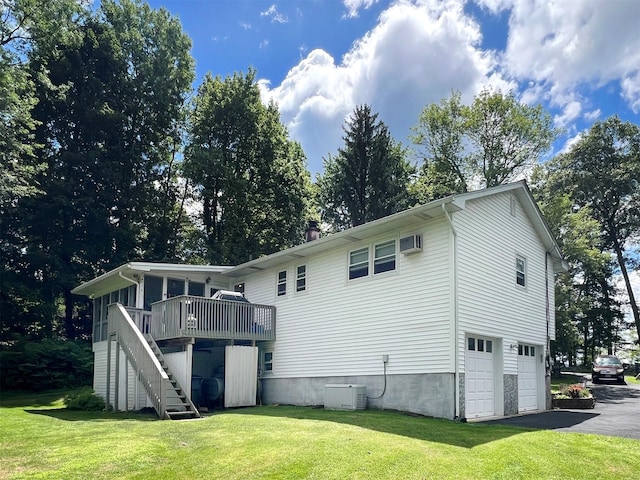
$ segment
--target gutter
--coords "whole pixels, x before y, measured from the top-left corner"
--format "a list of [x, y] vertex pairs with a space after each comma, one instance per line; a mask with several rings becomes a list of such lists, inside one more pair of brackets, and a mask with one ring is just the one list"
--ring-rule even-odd
[[453, 299], [454, 333], [454, 415], [454, 419], [458, 419], [460, 410], [459, 363], [459, 348], [458, 315], [458, 296], [457, 273], [457, 233], [451, 217], [445, 207], [446, 203], [442, 203], [441, 207], [445, 217], [449, 224], [453, 236], [452, 247], [453, 271]]

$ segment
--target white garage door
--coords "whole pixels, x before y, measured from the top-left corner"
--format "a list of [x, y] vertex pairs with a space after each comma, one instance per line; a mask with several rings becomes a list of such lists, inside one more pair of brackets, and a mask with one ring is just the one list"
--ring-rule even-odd
[[529, 345], [518, 345], [518, 408], [519, 412], [529, 411], [538, 409], [537, 363], [536, 360], [536, 347]]
[[465, 416], [468, 418], [475, 418], [493, 416], [495, 411], [494, 402], [494, 371], [493, 344], [492, 340], [476, 337], [467, 337], [467, 341], [465, 359]]

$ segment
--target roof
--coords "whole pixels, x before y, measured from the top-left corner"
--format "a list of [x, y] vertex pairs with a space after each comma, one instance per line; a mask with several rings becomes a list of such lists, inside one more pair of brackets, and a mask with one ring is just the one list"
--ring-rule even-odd
[[266, 256], [255, 259], [232, 268], [225, 272], [224, 276], [241, 277], [256, 271], [268, 269], [295, 259], [299, 259], [362, 240], [395, 229], [411, 226], [417, 219], [426, 220], [444, 215], [444, 210], [451, 213], [464, 209], [465, 202], [491, 195], [507, 192], [514, 194], [519, 200], [531, 221], [536, 232], [559, 269], [563, 269], [564, 260], [557, 244], [525, 181], [520, 181], [486, 189], [448, 196], [404, 211], [303, 244]]
[[71, 290], [75, 294], [93, 296], [116, 290], [137, 282], [134, 276], [139, 273], [160, 272], [170, 272], [216, 274], [236, 278], [320, 253], [366, 239], [386, 232], [412, 226], [417, 221], [423, 221], [443, 216], [445, 212], [452, 213], [463, 210], [466, 202], [487, 196], [509, 192], [517, 197], [543, 244], [553, 260], [556, 270], [566, 270], [566, 265], [559, 248], [525, 181], [520, 181], [491, 188], [453, 195], [411, 208], [407, 210], [299, 245], [234, 266], [193, 265], [137, 262], [130, 262], [89, 281]]
[[71, 291], [71, 293], [79, 295], [94, 296], [110, 292], [129, 285], [137, 283], [136, 276], [142, 273], [161, 272], [171, 272], [213, 274], [221, 274], [232, 268], [228, 266], [194, 265], [188, 264], [155, 263], [145, 262], [130, 262], [121, 266], [82, 284]]

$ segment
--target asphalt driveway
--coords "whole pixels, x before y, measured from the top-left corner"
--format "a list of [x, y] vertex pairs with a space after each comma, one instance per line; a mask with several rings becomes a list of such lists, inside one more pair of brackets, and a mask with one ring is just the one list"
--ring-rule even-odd
[[556, 410], [489, 421], [487, 423], [503, 424], [538, 429], [550, 429], [565, 432], [587, 433], [640, 439], [640, 385], [628, 385], [606, 384], [593, 385], [590, 381], [588, 385], [596, 398], [596, 403], [594, 409], [586, 410]]

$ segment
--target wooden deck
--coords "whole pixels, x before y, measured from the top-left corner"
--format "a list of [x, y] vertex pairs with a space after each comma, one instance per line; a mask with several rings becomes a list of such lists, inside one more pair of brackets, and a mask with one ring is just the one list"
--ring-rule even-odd
[[195, 296], [183, 295], [152, 304], [150, 312], [132, 310], [131, 314], [139, 319], [136, 322], [143, 333], [149, 333], [156, 341], [163, 340], [190, 337], [195, 338], [261, 341], [270, 341], [275, 340], [276, 321], [276, 311], [275, 306], [248, 303], [226, 300], [216, 300], [209, 298]]

